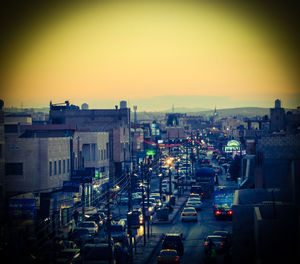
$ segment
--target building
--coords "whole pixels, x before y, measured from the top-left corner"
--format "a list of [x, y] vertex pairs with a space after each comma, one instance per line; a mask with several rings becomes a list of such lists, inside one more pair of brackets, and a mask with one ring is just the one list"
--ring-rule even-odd
[[242, 174], [243, 181], [239, 189], [236, 193], [233, 209], [233, 263], [261, 263], [288, 262], [295, 258], [299, 260], [299, 255], [294, 254], [300, 250], [300, 230], [299, 226], [300, 206], [300, 181], [298, 175], [300, 175], [300, 134], [273, 134], [252, 140], [246, 140], [246, 147], [255, 155], [247, 155], [243, 157]]
[[1, 99], [0, 102], [0, 223], [2, 223], [4, 219], [4, 215], [3, 215], [5, 204], [5, 180], [4, 176], [5, 172], [5, 145], [4, 126], [4, 113], [2, 109], [3, 109], [4, 103]]
[[278, 132], [282, 130], [285, 130], [286, 122], [286, 117], [284, 108], [281, 108], [281, 102], [278, 98], [276, 101], [275, 99], [275, 108], [270, 108], [270, 131], [273, 132]]
[[86, 109], [80, 110], [78, 106], [70, 105], [67, 100], [64, 104], [52, 104], [50, 101], [50, 108], [49, 119], [51, 124], [75, 124], [77, 128], [77, 131], [88, 132], [109, 132], [109, 150], [110, 170], [109, 168], [110, 178], [114, 185], [118, 185], [118, 182], [127, 169], [131, 169], [131, 150], [130, 127], [130, 107], [129, 109], [123, 100], [119, 110], [117, 105], [114, 109]]

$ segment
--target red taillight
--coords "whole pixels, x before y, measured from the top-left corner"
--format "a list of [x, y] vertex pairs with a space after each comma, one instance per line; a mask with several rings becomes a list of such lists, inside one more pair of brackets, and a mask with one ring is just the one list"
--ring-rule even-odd
[[198, 213], [193, 213], [193, 216], [196, 216], [197, 214]]
[[204, 242], [206, 243], [203, 245], [208, 246], [208, 242]]
[[200, 194], [203, 195], [203, 192]]
[[221, 241], [220, 246], [223, 246], [223, 242], [222, 243]]
[[227, 212], [229, 215], [232, 215], [232, 210], [231, 210]]
[[202, 160], [202, 163], [206, 162], [204, 161], [206, 160]]
[[176, 257], [175, 260], [175, 262], [178, 262], [179, 261], [179, 257]]
[[216, 211], [216, 215], [220, 215], [222, 213], [220, 211]]
[[160, 257], [158, 257], [158, 262], [161, 262], [162, 260], [162, 258]]

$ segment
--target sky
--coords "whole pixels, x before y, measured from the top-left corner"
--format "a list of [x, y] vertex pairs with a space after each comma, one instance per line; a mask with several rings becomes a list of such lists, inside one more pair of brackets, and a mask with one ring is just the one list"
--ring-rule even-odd
[[300, 96], [293, 58], [287, 45], [287, 41], [281, 31], [257, 10], [245, 8], [241, 10], [232, 5], [217, 4], [205, 1], [130, 1], [101, 1], [46, 13], [35, 20], [27, 30], [19, 34], [8, 53], [1, 88], [1, 96], [6, 106], [47, 107], [50, 101], [58, 103], [68, 100], [77, 106], [87, 102], [91, 108], [112, 108], [122, 100], [128, 101], [129, 106], [137, 105], [139, 111], [151, 111], [171, 108], [173, 104], [177, 107], [222, 108], [249, 106], [272, 107], [276, 98], [281, 99], [284, 107], [294, 108], [300, 104]]

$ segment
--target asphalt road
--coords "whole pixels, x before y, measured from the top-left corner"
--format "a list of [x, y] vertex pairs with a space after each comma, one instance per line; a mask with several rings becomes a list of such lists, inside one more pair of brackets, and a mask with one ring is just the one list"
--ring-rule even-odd
[[[183, 233], [184, 241], [184, 254], [181, 258], [179, 262], [183, 264], [204, 263], [204, 243], [206, 236], [211, 234], [217, 230], [224, 230], [232, 232], [232, 221], [228, 220], [216, 220], [213, 213], [212, 199], [208, 199], [203, 201], [203, 209], [200, 211], [198, 211], [198, 222], [186, 222], [182, 223], [180, 220], [180, 213], [172, 224], [166, 225], [157, 225], [153, 226], [153, 233], [170, 233], [174, 232], [179, 233]], [[225, 175], [221, 175], [219, 181], [220, 185], [234, 185], [235, 183], [226, 180]], [[152, 264], [157, 262], [157, 257], [161, 249], [161, 245], [153, 256], [150, 262]], [[224, 255], [218, 255], [216, 263], [224, 263]]]

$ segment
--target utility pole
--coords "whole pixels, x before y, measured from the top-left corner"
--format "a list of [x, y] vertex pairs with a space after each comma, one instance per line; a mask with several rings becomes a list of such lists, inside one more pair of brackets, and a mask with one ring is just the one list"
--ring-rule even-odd
[[85, 182], [83, 182], [82, 185], [82, 198], [81, 196], [82, 204], [82, 214], [84, 220], [85, 212]]
[[[146, 244], [146, 236], [145, 221], [145, 203], [144, 199], [145, 201], [144, 192], [144, 184], [142, 180], [142, 205], [143, 221], [143, 225], [144, 235], [143, 233], [144, 239], [144, 247]], [[144, 176], [144, 172], [143, 170], [143, 174]], [[144, 177], [143, 178], [144, 180]]]
[[170, 165], [169, 168], [169, 193], [171, 196], [172, 192], [172, 184], [171, 179], [172, 181], [172, 175]]
[[[110, 201], [111, 199], [110, 186], [108, 182], [107, 199], [107, 212], [108, 216], [107, 221], [107, 226], [108, 242], [110, 252], [112, 252], [111, 237], [111, 226], [110, 209]], [[111, 263], [111, 260], [109, 260], [109, 263]]]
[[148, 207], [147, 205], [148, 210], [147, 215], [147, 232], [148, 238], [149, 240], [150, 232], [150, 214], [149, 207], [150, 185], [150, 174], [152, 170], [152, 168], [149, 168], [147, 172], [147, 186], [148, 184], [147, 189], [147, 201]]

